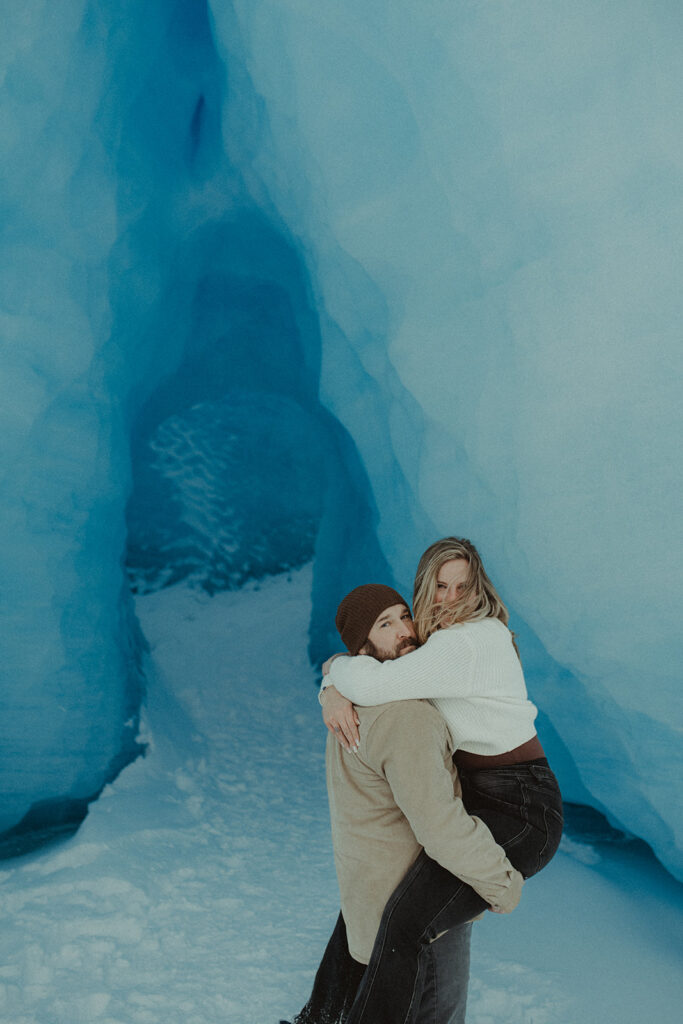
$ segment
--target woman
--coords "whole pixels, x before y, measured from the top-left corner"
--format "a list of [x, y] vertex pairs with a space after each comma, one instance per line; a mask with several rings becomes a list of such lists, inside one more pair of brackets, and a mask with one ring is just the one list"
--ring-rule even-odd
[[[414, 621], [421, 648], [396, 660], [381, 663], [369, 657], [338, 657], [328, 663], [322, 698], [325, 723], [349, 750], [359, 739], [353, 704], [370, 705], [410, 698], [430, 698], [444, 717], [452, 733], [465, 807], [486, 823], [512, 863], [527, 879], [547, 864], [558, 847], [562, 830], [562, 805], [558, 784], [548, 764], [534, 728], [536, 709], [528, 699], [516, 645], [508, 626], [509, 614], [485, 572], [477, 551], [469, 541], [450, 537], [433, 544], [420, 559], [414, 586]], [[443, 930], [470, 919], [487, 906], [469, 887], [427, 858], [421, 858], [417, 870], [411, 871], [387, 904], [371, 959], [346, 1024], [400, 1024], [411, 1017], [418, 973], [418, 956], [429, 929], [433, 935], [435, 923]]]

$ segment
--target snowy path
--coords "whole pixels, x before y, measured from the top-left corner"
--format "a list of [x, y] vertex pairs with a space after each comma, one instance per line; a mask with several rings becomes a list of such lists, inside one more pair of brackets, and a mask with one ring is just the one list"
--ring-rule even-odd
[[[336, 912], [336, 887], [330, 847], [322, 765], [324, 738], [305, 652], [310, 570], [245, 591], [208, 598], [179, 587], [139, 600], [139, 612], [158, 672], [150, 690], [148, 721], [152, 748], [148, 757], [129, 767], [96, 805], [77, 836], [57, 848], [0, 865], [0, 1023], [15, 1024], [269, 1024], [294, 1012], [304, 1000]], [[676, 930], [682, 904], [680, 889], [663, 871], [623, 850], [601, 855], [588, 846], [569, 843], [548, 871], [526, 889], [523, 906], [509, 918], [490, 917], [475, 929], [469, 1024], [642, 1024], [643, 1020], [674, 1024], [683, 998]]]

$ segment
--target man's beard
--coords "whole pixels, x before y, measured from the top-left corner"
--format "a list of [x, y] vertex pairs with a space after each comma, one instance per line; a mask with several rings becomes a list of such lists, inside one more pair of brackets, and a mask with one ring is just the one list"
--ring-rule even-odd
[[368, 639], [364, 645], [365, 649], [363, 652], [381, 662], [392, 660], [396, 660], [404, 650], [408, 649], [413, 650], [417, 648], [417, 641], [411, 638], [405, 638], [391, 651], [387, 651], [379, 648]]

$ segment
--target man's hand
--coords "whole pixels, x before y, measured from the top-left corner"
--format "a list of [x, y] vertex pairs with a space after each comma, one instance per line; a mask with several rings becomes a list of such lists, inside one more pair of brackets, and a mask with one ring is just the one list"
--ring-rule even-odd
[[321, 697], [323, 719], [328, 729], [347, 752], [357, 751], [360, 738], [358, 727], [360, 723], [357, 713], [352, 703], [340, 694], [332, 684], [324, 690]]
[[490, 905], [488, 909], [493, 913], [504, 914], [510, 913], [516, 908], [520, 901], [524, 879], [522, 875], [513, 868], [510, 873], [511, 884], [503, 900], [500, 905]]

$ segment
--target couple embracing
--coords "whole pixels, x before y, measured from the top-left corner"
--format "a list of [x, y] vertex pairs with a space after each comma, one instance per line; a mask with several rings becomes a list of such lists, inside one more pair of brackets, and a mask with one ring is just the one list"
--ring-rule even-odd
[[335, 860], [341, 896], [341, 912], [319, 968], [310, 999], [294, 1024], [465, 1024], [471, 923], [487, 909], [508, 914], [519, 902], [523, 881], [544, 867], [556, 851], [562, 832], [562, 804], [559, 789], [535, 731], [536, 708], [529, 700], [507, 610], [488, 577], [476, 549], [469, 541], [450, 537], [433, 544], [420, 559], [414, 585], [412, 617], [403, 596], [381, 583], [358, 587], [340, 602], [336, 623], [349, 655], [332, 657], [325, 665], [320, 697], [328, 736], [326, 767]]

